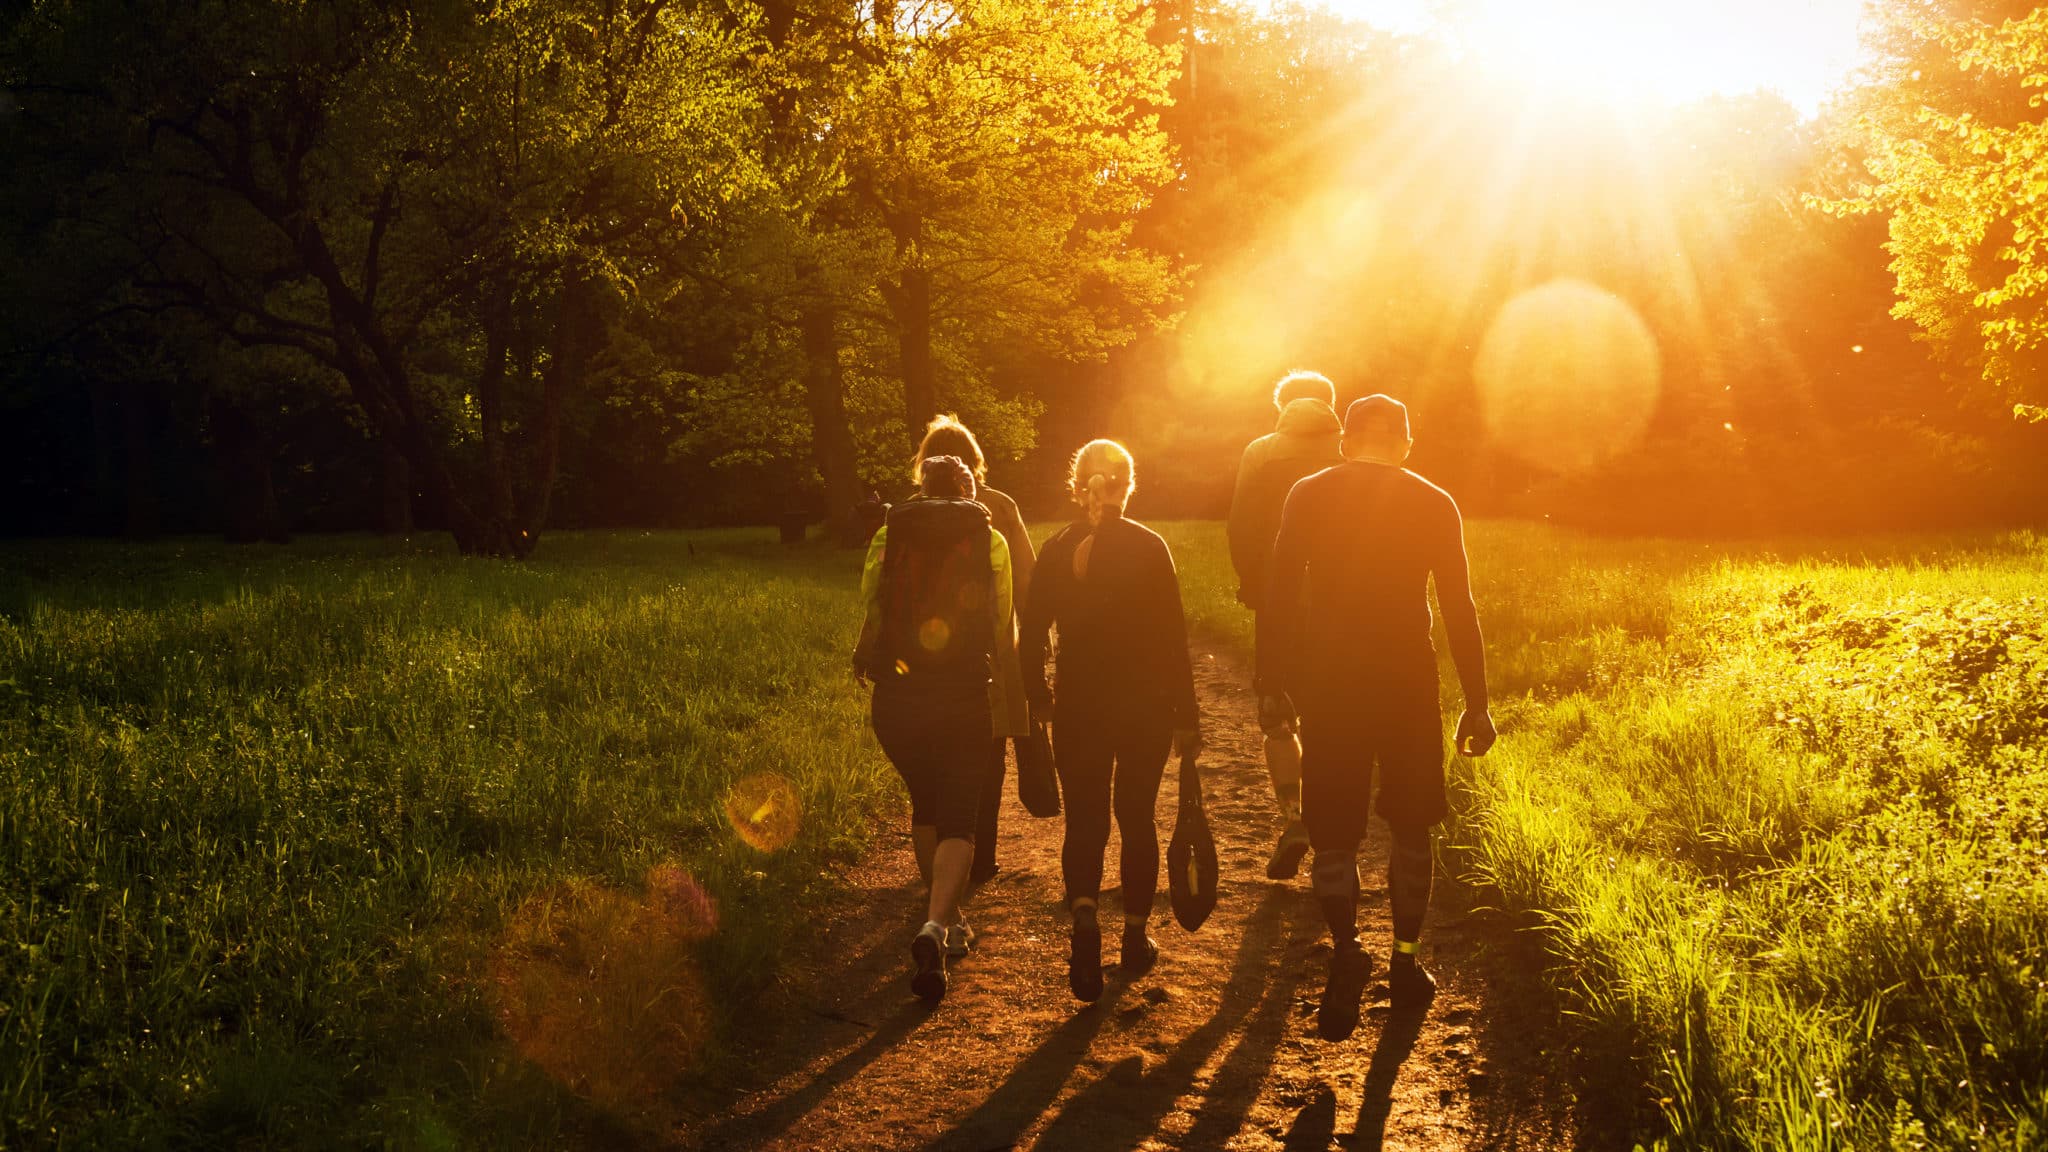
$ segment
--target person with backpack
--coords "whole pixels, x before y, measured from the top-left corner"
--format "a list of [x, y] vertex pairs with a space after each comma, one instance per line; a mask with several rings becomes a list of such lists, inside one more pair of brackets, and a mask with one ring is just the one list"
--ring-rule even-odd
[[1482, 756], [1496, 740], [1489, 711], [1483, 642], [1471, 589], [1461, 515], [1450, 495], [1402, 466], [1412, 446], [1406, 407], [1389, 396], [1373, 394], [1348, 407], [1340, 446], [1347, 462], [1298, 481], [1286, 499], [1265, 587], [1270, 604], [1302, 604], [1301, 612], [1264, 612], [1257, 639], [1262, 692], [1288, 694], [1300, 710], [1304, 815], [1313, 847], [1312, 884], [1335, 944], [1317, 1022], [1324, 1039], [1341, 1040], [1354, 1031], [1370, 964], [1357, 937], [1358, 849], [1375, 808], [1393, 836], [1387, 879], [1394, 923], [1389, 988], [1397, 1012], [1423, 1007], [1434, 995], [1435, 981], [1420, 961], [1420, 938], [1432, 884], [1431, 828], [1448, 813], [1437, 668], [1428, 595], [1431, 578], [1466, 704], [1455, 734], [1459, 753]]
[[[924, 460], [943, 455], [957, 458], [968, 464], [976, 483], [976, 500], [989, 510], [991, 523], [1009, 548], [1013, 580], [1013, 603], [1019, 607], [1025, 604], [1035, 559], [1033, 545], [1018, 507], [1010, 496], [986, 485], [986, 459], [973, 433], [953, 415], [943, 414], [930, 421], [913, 462], [913, 481], [921, 484]], [[996, 845], [1008, 740], [1000, 735], [992, 741], [976, 821], [975, 854], [969, 882], [977, 887], [997, 874]], [[1029, 731], [1029, 718], [1018, 666], [1014, 659], [1000, 661], [995, 674], [1010, 713], [1006, 718], [1006, 731], [1021, 735]], [[1023, 740], [1016, 741], [1020, 756], [1025, 754]], [[1014, 638], [1014, 624], [1006, 624]]]
[[[1335, 410], [1335, 384], [1319, 373], [1297, 370], [1286, 375], [1276, 384], [1272, 399], [1277, 412], [1276, 430], [1251, 442], [1242, 454], [1226, 529], [1230, 555], [1239, 582], [1238, 599], [1261, 621], [1268, 612], [1298, 610], [1298, 605], [1276, 604], [1265, 595], [1267, 569], [1284, 502], [1297, 480], [1343, 462], [1338, 450], [1340, 426]], [[1270, 880], [1294, 879], [1310, 846], [1301, 803], [1301, 748], [1296, 731], [1297, 720], [1282, 693], [1265, 691], [1255, 668], [1253, 691], [1262, 704], [1259, 717], [1269, 778], [1285, 824], [1265, 871]]]
[[866, 612], [854, 659], [856, 673], [872, 685], [872, 725], [884, 752], [903, 780], [911, 798], [913, 845], [920, 873], [929, 887], [925, 923], [912, 939], [913, 992], [931, 1003], [943, 999], [949, 982], [945, 961], [965, 955], [973, 937], [961, 910], [975, 848], [975, 825], [991, 739], [1006, 733], [994, 669], [1011, 655], [1011, 563], [1007, 544], [976, 497], [974, 474], [960, 458], [943, 456], [922, 460], [920, 496], [892, 507], [870, 544], [861, 586]]
[[[1073, 456], [1068, 488], [1084, 515], [1054, 534], [1041, 550], [1024, 615], [1019, 647], [1025, 686], [1034, 713], [1051, 720], [1054, 760], [1067, 815], [1061, 865], [1065, 898], [1071, 917], [1069, 988], [1080, 1001], [1094, 1002], [1103, 992], [1098, 904], [1112, 815], [1122, 839], [1120, 866], [1124, 917], [1120, 964], [1125, 976], [1140, 976], [1154, 965], [1159, 951], [1146, 930], [1157, 888], [1160, 856], [1154, 809], [1169, 753], [1176, 744], [1190, 756], [1199, 748], [1199, 717], [1177, 576], [1170, 551], [1160, 536], [1122, 515], [1134, 488], [1134, 461], [1128, 450], [1113, 440], [1095, 440]], [[1049, 633], [1058, 634], [1055, 682], [1048, 685], [1045, 666]]]

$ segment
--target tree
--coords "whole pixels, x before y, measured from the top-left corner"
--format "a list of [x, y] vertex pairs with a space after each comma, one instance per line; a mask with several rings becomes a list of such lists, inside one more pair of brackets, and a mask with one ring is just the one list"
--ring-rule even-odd
[[[335, 373], [464, 552], [521, 556], [533, 547], [555, 482], [563, 407], [600, 367], [619, 302], [677, 271], [674, 248], [694, 224], [753, 182], [748, 119], [753, 99], [740, 67], [749, 33], [665, 0], [393, 5], [345, 0], [314, 6], [279, 1], [252, 5], [84, 3], [38, 10], [9, 39], [20, 91], [53, 107], [52, 124], [90, 127], [122, 141], [122, 183], [103, 205], [134, 250], [126, 287], [150, 307], [193, 311], [246, 348], [288, 348]], [[526, 484], [514, 485], [514, 458], [524, 455]], [[481, 460], [463, 468], [469, 444]]]
[[1841, 214], [1880, 212], [1889, 216], [1888, 250], [1899, 298], [1893, 314], [1913, 321], [1935, 346], [1961, 352], [1984, 384], [2020, 418], [2048, 420], [2048, 395], [2039, 384], [2044, 339], [2048, 339], [2048, 202], [2048, 124], [2037, 116], [2048, 81], [2048, 9], [1993, 24], [1985, 17], [2016, 6], [1923, 3], [1881, 4], [1879, 43], [1890, 48], [1878, 82], [1863, 89], [1855, 136], [1870, 180], [1823, 205]]
[[1089, 359], [1169, 321], [1179, 282], [1169, 260], [1132, 242], [1133, 221], [1174, 174], [1169, 149], [1158, 120], [1180, 49], [1149, 40], [1150, 7], [1136, 0], [979, 0], [951, 5], [877, 3], [843, 46], [842, 97], [830, 114], [851, 200], [848, 226], [878, 230], [883, 247], [876, 287], [897, 342], [906, 431], [916, 436], [949, 396], [940, 346], [1022, 345], [1071, 359]]

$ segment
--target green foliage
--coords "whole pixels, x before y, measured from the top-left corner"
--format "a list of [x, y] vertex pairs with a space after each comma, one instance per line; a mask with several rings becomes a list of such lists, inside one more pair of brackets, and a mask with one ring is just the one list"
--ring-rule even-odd
[[[1588, 1038], [1621, 1036], [1635, 1063], [1635, 1100], [1603, 1081], [1602, 1099], [1662, 1116], [1659, 1136], [1675, 1147], [1800, 1149], [1954, 1147], [2032, 1149], [2048, 1132], [2048, 695], [2048, 625], [2041, 598], [2048, 553], [2037, 537], [1708, 547], [1652, 541], [1590, 541], [1515, 525], [1475, 524], [1468, 539], [1504, 738], [1485, 759], [1454, 764], [1453, 858], [1507, 908], [1533, 913], [1546, 931], [1573, 1017]], [[1219, 621], [1238, 644], [1249, 639], [1219, 535], [1210, 525], [1169, 526], [1192, 621]], [[1446, 668], [1446, 710], [1458, 703]]]
[[[650, 866], [673, 861], [697, 879], [726, 913], [697, 958], [722, 1007], [746, 1003], [764, 988], [793, 917], [830, 887], [820, 867], [857, 851], [895, 786], [865, 734], [862, 700], [844, 669], [857, 620], [851, 557], [779, 550], [752, 535], [565, 537], [535, 564], [507, 567], [347, 539], [262, 555], [194, 545], [12, 548], [0, 563], [0, 1137], [9, 1147], [411, 1143], [427, 1117], [477, 1146], [559, 1146], [580, 1107], [499, 1040], [487, 967], [522, 900], [561, 881], [584, 879], [636, 892]], [[720, 804], [734, 780], [772, 771], [794, 783], [805, 818], [791, 846], [765, 853], [739, 842]]]
[[[2047, 326], [2048, 256], [2042, 241], [2048, 226], [2048, 129], [2036, 114], [2048, 76], [2048, 16], [2038, 10], [2001, 22], [1969, 12], [1970, 5], [1878, 4], [1872, 7], [1886, 23], [1878, 35], [1904, 45], [1921, 67], [1858, 93], [1865, 108], [1854, 134], [1870, 178], [1849, 196], [1826, 203], [1836, 213], [1883, 212], [1889, 216], [1889, 250], [1899, 298], [1893, 314], [1911, 320], [1937, 344], [1962, 346], [1984, 379], [2023, 419], [2048, 419], [2048, 399], [2035, 388]], [[1927, 73], [1962, 74], [1964, 83], [1923, 80]]]

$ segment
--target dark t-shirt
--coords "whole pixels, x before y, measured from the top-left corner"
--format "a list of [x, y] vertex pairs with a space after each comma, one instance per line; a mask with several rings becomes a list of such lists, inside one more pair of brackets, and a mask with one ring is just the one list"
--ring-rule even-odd
[[[1019, 652], [1027, 694], [1041, 705], [1053, 695], [1044, 676], [1049, 629], [1058, 628], [1058, 708], [1061, 714], [1193, 728], [1198, 716], [1182, 604], [1171, 552], [1160, 537], [1137, 522], [1108, 517], [1092, 531], [1086, 523], [1071, 524], [1054, 534], [1039, 553], [1022, 619]], [[1093, 534], [1085, 580], [1074, 575], [1074, 551]]]
[[[1260, 619], [1258, 666], [1263, 692], [1290, 692], [1300, 707], [1338, 707], [1362, 693], [1411, 692], [1434, 707], [1436, 675], [1428, 586], [1432, 574], [1468, 702], [1485, 699], [1483, 653], [1469, 586], [1460, 514], [1451, 496], [1414, 473], [1388, 465], [1353, 461], [1316, 473], [1295, 484], [1284, 507], [1268, 575], [1268, 610]], [[1278, 611], [1279, 605], [1299, 605], [1294, 611]]]

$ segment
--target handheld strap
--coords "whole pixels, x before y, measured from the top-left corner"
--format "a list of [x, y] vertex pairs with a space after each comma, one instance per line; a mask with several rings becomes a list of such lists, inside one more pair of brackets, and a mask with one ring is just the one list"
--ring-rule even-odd
[[1179, 790], [1178, 803], [1183, 808], [1203, 809], [1204, 805], [1197, 759], [1194, 755], [1184, 753], [1180, 760]]

